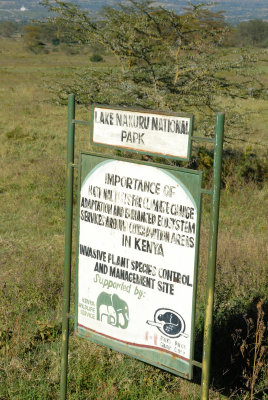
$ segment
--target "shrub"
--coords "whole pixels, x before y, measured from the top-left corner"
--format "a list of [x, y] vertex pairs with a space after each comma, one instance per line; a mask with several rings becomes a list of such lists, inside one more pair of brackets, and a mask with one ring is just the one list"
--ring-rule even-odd
[[103, 61], [103, 57], [99, 54], [95, 53], [90, 57], [90, 61], [93, 62], [99, 62]]

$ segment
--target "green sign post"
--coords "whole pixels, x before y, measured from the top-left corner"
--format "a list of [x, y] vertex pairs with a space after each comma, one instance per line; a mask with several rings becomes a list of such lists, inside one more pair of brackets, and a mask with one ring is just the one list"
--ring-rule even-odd
[[[201, 187], [203, 173], [188, 169], [173, 167], [93, 153], [81, 152], [77, 166], [79, 171], [79, 196], [78, 229], [76, 248], [75, 332], [81, 336], [191, 380], [193, 365], [202, 368], [202, 399], [208, 399], [213, 307], [220, 191], [221, 164], [223, 140], [224, 114], [217, 114], [215, 139], [192, 137], [193, 116], [185, 114], [166, 114], [148, 111], [123, 110], [113, 107], [94, 106], [91, 120], [91, 142], [99, 145], [123, 148], [142, 153], [146, 152], [181, 159], [190, 159], [192, 141], [214, 142], [214, 168], [212, 190], [206, 190]], [[72, 235], [73, 207], [74, 132], [75, 124], [89, 124], [89, 122], [75, 120], [75, 100], [72, 94], [68, 102], [68, 123], [65, 250], [61, 384], [60, 399], [66, 399], [67, 391]], [[201, 205], [201, 194], [211, 195], [210, 235], [203, 359], [202, 363], [194, 360], [194, 336]], [[161, 149], [156, 148], [158, 139], [161, 144]], [[178, 144], [176, 150], [172, 144], [171, 140]]]

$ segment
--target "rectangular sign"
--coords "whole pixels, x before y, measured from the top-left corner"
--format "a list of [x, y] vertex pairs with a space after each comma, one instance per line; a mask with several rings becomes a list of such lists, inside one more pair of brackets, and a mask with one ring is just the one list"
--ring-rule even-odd
[[97, 106], [93, 106], [91, 120], [91, 142], [94, 144], [127, 150], [134, 150], [141, 153], [151, 154], [165, 157], [169, 157], [180, 159], [185, 161], [190, 159], [191, 147], [191, 138], [193, 126], [193, 116], [189, 114], [169, 113], [163, 113], [151, 111], [137, 111], [126, 109], [123, 110], [109, 107]]
[[79, 229], [76, 276], [76, 333], [80, 335], [191, 380], [193, 355], [196, 282], [198, 259], [201, 198], [200, 194], [202, 173], [198, 171], [151, 165], [118, 159], [109, 159], [99, 155], [82, 153], [80, 158]]

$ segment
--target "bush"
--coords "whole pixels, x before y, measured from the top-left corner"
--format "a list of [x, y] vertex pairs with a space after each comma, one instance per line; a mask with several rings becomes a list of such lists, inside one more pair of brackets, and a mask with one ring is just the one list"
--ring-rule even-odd
[[93, 62], [99, 62], [103, 61], [103, 57], [99, 54], [95, 53], [90, 57], [90, 61]]

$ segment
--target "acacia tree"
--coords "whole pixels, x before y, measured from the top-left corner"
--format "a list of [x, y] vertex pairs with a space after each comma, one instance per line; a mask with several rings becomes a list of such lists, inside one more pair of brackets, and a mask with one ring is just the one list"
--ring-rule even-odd
[[164, 110], [186, 111], [191, 112], [198, 110], [203, 116], [204, 127], [208, 125], [206, 118], [218, 105], [216, 100], [219, 95], [247, 96], [247, 87], [235, 82], [231, 82], [223, 76], [222, 71], [232, 68], [240, 71], [250, 60], [247, 54], [240, 54], [237, 62], [224, 61], [223, 57], [219, 57], [219, 48], [224, 40], [227, 29], [221, 12], [215, 13], [208, 10], [204, 4], [188, 7], [182, 16], [161, 6], [155, 6], [151, 0], [129, 0], [127, 5], [119, 3], [116, 8], [104, 7], [99, 19], [75, 5], [58, 0], [44, 0], [43, 4], [57, 15], [51, 19], [55, 24], [67, 27], [70, 34], [70, 40], [93, 46], [100, 45], [117, 60], [116, 65], [106, 70], [87, 69], [78, 73], [72, 83], [61, 88], [59, 92], [60, 99], [64, 100], [69, 91], [75, 93], [78, 101], [85, 104], [94, 102], [110, 104], [131, 105]]

